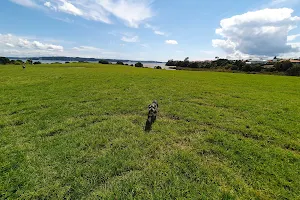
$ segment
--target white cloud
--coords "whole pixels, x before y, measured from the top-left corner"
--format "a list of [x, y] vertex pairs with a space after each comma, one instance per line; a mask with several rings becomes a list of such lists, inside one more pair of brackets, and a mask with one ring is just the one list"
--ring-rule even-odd
[[125, 21], [128, 26], [136, 28], [138, 27], [140, 23], [153, 16], [153, 12], [151, 9], [151, 1], [147, 0], [116, 0], [114, 1], [104, 0], [102, 1], [98, 1], [99, 4], [107, 11], [120, 19]]
[[102, 49], [96, 47], [88, 46], [81, 46], [77, 47], [73, 47], [74, 50], [79, 51], [102, 51]]
[[36, 3], [35, 4], [34, 0], [9, 0], [17, 4], [27, 7], [34, 7], [32, 8], [37, 7], [38, 7]]
[[62, 1], [62, 5], [60, 5], [56, 8], [59, 10], [66, 13], [71, 14], [76, 16], [76, 15], [80, 16], [83, 15], [83, 12], [72, 4], [64, 0], [60, 0]]
[[166, 34], [163, 32], [159, 31], [155, 31], [153, 32], [157, 35], [161, 35], [164, 36]]
[[51, 7], [51, 3], [49, 2], [45, 2], [44, 5], [45, 6], [50, 8]]
[[177, 45], [179, 43], [175, 40], [166, 40], [165, 42], [166, 44]]
[[[112, 18], [114, 17], [118, 18], [124, 22], [128, 27], [138, 28], [140, 24], [146, 22], [144, 21], [154, 16], [151, 6], [152, 0], [49, 0], [43, 3], [39, 0], [10, 0], [13, 2], [24, 6], [31, 7], [38, 7], [41, 3], [48, 9], [63, 12], [65, 13], [82, 17], [88, 20], [98, 21], [110, 24], [112, 23]], [[54, 15], [54, 13], [51, 14]]]
[[116, 52], [102, 49], [97, 47], [91, 46], [77, 46], [69, 48], [62, 47], [64, 46], [51, 44], [49, 38], [47, 43], [45, 39], [38, 39], [35, 37], [30, 37], [18, 36], [10, 34], [0, 34], [0, 55], [3, 56], [23, 57], [50, 56], [62, 56], [83, 57], [106, 58], [125, 58], [125, 57], [133, 59], [134, 58], [131, 54], [127, 54], [122, 52]]
[[5, 43], [6, 46], [10, 47], [14, 47], [16, 46], [10, 43]]
[[300, 37], [300, 34], [295, 34], [297, 35], [291, 35], [287, 37], [287, 41], [293, 41], [294, 40], [298, 37]]
[[122, 41], [127, 42], [134, 43], [139, 41], [139, 37], [137, 36], [130, 37], [128, 36], [123, 36], [121, 39]]
[[285, 53], [299, 51], [299, 48], [295, 48], [291, 45], [287, 43], [288, 32], [296, 27], [296, 23], [300, 21], [300, 17], [292, 16], [293, 10], [286, 8], [279, 9], [265, 9], [234, 16], [230, 18], [221, 20], [221, 28], [216, 29], [216, 34], [220, 35], [224, 39], [216, 39], [212, 41], [212, 46], [222, 48], [226, 53], [234, 55], [242, 55], [273, 56]]
[[160, 32], [158, 28], [147, 23], [145, 25], [145, 28], [150, 29], [152, 30], [154, 34], [164, 36], [167, 34], [161, 31]]
[[39, 54], [47, 55], [51, 55], [59, 53], [64, 51], [64, 48], [61, 46], [52, 44], [44, 43], [34, 40], [32, 40], [10, 34], [0, 34], [0, 54], [2, 54], [6, 56], [10, 56], [29, 55], [41, 55]]

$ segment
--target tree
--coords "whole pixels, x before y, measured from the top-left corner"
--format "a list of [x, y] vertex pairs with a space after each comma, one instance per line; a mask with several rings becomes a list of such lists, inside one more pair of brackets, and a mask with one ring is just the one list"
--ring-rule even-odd
[[184, 62], [189, 62], [189, 57], [186, 57], [184, 60]]
[[8, 64], [10, 63], [10, 60], [8, 58], [4, 57], [0, 57], [0, 64], [5, 64], [3, 65]]
[[40, 61], [37, 61], [33, 63], [35, 65], [42, 64]]
[[277, 71], [286, 71], [294, 66], [293, 65], [290, 61], [282, 61], [284, 62], [279, 62], [275, 63], [274, 67], [275, 67]]
[[124, 65], [124, 63], [120, 61], [116, 61], [118, 62], [115, 64], [120, 65]]
[[33, 63], [34, 62], [30, 59], [29, 58], [26, 62], [26, 64], [28, 64], [32, 65]]
[[106, 60], [101, 59], [100, 61], [99, 59], [99, 64], [108, 64], [110, 63]]
[[288, 69], [286, 72], [287, 75], [292, 76], [300, 76], [300, 66], [298, 65], [297, 65], [293, 66], [293, 67]]
[[142, 68], [143, 66], [144, 65], [140, 62], [139, 62], [135, 64], [135, 67], [138, 67]]
[[174, 61], [172, 58], [171, 60], [168, 60], [167, 64], [166, 62], [166, 66], [177, 66], [177, 62], [179, 61]]

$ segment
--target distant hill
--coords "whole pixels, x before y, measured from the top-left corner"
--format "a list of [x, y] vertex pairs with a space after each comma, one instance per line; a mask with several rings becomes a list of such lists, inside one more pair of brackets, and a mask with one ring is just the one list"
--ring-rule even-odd
[[124, 62], [135, 62], [152, 63], [162, 63], [164, 62], [154, 61], [138, 61], [132, 60], [114, 59], [110, 59], [94, 58], [90, 58], [72, 57], [62, 57], [57, 56], [53, 57], [7, 57], [10, 59], [23, 59], [40, 60], [47, 60], [64, 61], [81, 61], [98, 62], [100, 60], [106, 60], [110, 62], [115, 62], [119, 61]]

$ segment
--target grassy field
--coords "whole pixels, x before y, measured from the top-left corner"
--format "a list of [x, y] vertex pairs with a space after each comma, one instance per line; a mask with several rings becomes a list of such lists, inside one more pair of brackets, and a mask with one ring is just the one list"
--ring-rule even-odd
[[[29, 66], [23, 71], [20, 66], [0, 66], [0, 199], [183, 199], [300, 199], [300, 78], [294, 77], [224, 73], [154, 70], [112, 65], [86, 64], [67, 64], [65, 65], [51, 65]], [[147, 118], [147, 107], [155, 98], [159, 101], [160, 113], [151, 133], [144, 133], [143, 127]]]

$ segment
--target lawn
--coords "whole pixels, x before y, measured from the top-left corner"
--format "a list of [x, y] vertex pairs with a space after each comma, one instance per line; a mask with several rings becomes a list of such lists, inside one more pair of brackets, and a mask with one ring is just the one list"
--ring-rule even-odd
[[[20, 66], [0, 66], [0, 199], [170, 199], [300, 199], [300, 77], [295, 77], [209, 72], [172, 71], [137, 68], [124, 66], [92, 64], [72, 64], [28, 66], [24, 71]], [[160, 111], [152, 131], [146, 134], [143, 130], [147, 116], [147, 107], [154, 99], [158, 99]]]

